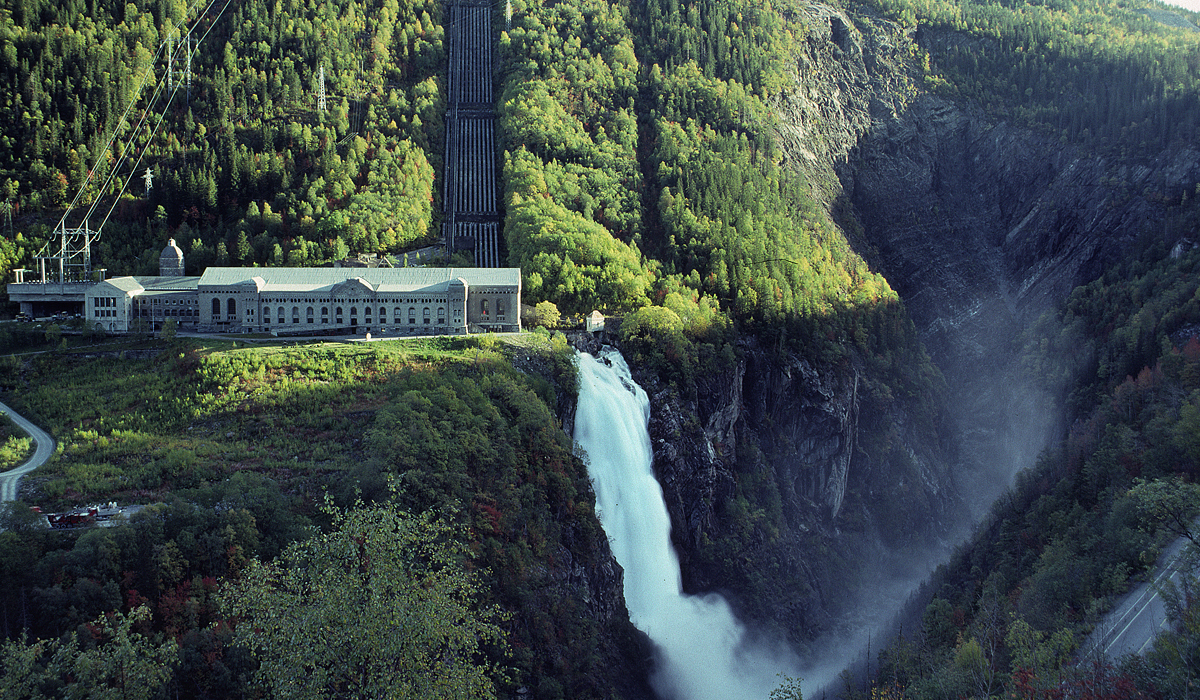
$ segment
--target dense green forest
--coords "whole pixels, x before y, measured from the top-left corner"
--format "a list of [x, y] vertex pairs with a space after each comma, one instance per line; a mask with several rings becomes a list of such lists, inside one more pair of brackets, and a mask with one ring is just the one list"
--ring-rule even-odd
[[[609, 697], [603, 666], [638, 662], [614, 657], [612, 641], [632, 634], [627, 619], [612, 618], [607, 629], [585, 607], [599, 603], [587, 582], [608, 556], [584, 466], [548, 408], [575, 389], [571, 351], [561, 336], [531, 334], [518, 345], [500, 345], [489, 339], [370, 347], [237, 348], [180, 341], [153, 359], [90, 359], [70, 353], [46, 354], [7, 368], [20, 393], [20, 410], [53, 429], [63, 447], [57, 459], [29, 480], [46, 509], [103, 499], [150, 504], [123, 527], [66, 532], [34, 527], [19, 505], [8, 513], [0, 537], [0, 617], [8, 644], [0, 662], [7, 683], [19, 658], [29, 658], [24, 676], [49, 693], [59, 686], [53, 672], [85, 651], [117, 653], [94, 623], [98, 617], [126, 610], [139, 641], [170, 652], [168, 667], [145, 692], [161, 687], [172, 697], [250, 697], [289, 678], [285, 663], [309, 664], [309, 681], [341, 689], [371, 682], [411, 682], [413, 697], [430, 697], [419, 688], [460, 687], [479, 697], [528, 685], [541, 697]], [[312, 633], [313, 648], [332, 656], [307, 658], [289, 646], [289, 659], [247, 653], [250, 648], [282, 648], [263, 634], [292, 634], [269, 626], [264, 615], [280, 622], [285, 597], [309, 601], [311, 585], [282, 588], [271, 583], [292, 577], [273, 567], [345, 571], [335, 541], [358, 533], [383, 540], [361, 597], [312, 598], [302, 609], [325, 608], [322, 618], [291, 620]], [[465, 662], [463, 668], [434, 664], [451, 679], [410, 679], [405, 668], [376, 663], [358, 679], [340, 679], [346, 657], [387, 642], [354, 632], [357, 623], [402, 614], [407, 606], [429, 610], [428, 635], [394, 653], [412, 654], [417, 668], [444, 647]], [[31, 648], [31, 641], [77, 638], [81, 649]], [[355, 606], [380, 596], [391, 602], [387, 610]], [[337, 623], [322, 649], [319, 629]], [[327, 540], [308, 540], [315, 528], [325, 528]]]
[[1144, 658], [1133, 657], [1116, 666], [1074, 663], [1086, 636], [1133, 576], [1152, 568], [1157, 550], [1183, 532], [1174, 516], [1184, 525], [1200, 511], [1200, 496], [1195, 481], [1200, 471], [1200, 340], [1194, 333], [1200, 318], [1200, 250], [1172, 259], [1163, 249], [1148, 245], [1142, 255], [1074, 292], [1061, 311], [1045, 317], [1029, 331], [1023, 358], [1028, 371], [1064, 392], [1074, 422], [1061, 443], [1051, 446], [994, 507], [979, 531], [927, 585], [933, 599], [909, 628], [878, 657], [877, 691], [912, 698], [983, 697], [1001, 694], [1025, 698], [1187, 697], [1197, 655], [1195, 568], [1170, 600], [1168, 631]]
[[[804, 39], [805, 29], [793, 7], [710, 0], [692, 3], [644, 2], [514, 3], [513, 26], [500, 37], [505, 70], [498, 114], [504, 139], [505, 229], [512, 263], [521, 265], [529, 281], [526, 293], [572, 313], [653, 304], [626, 315], [621, 330], [624, 352], [634, 366], [649, 369], [686, 400], [696, 401], [710, 379], [735, 372], [740, 334], [756, 333], [778, 352], [796, 350], [862, 378], [860, 444], [882, 463], [911, 464], [890, 412], [903, 409], [920, 418], [911, 426], [935, 443], [936, 397], [943, 381], [922, 348], [895, 291], [855, 253], [800, 174], [783, 166], [771, 102], [790, 79], [789, 57]], [[784, 485], [764, 463], [778, 456], [739, 452], [735, 491], [721, 507], [721, 522], [691, 554], [695, 563], [735, 590], [751, 619], [769, 618], [772, 601], [801, 599], [807, 592], [804, 577], [766, 576], [795, 544], [780, 523]], [[855, 564], [844, 562], [830, 567], [854, 577]], [[883, 503], [890, 523], [906, 517]], [[858, 534], [863, 523], [842, 523]]]
[[[393, 252], [431, 239], [434, 192], [433, 179], [442, 137], [444, 50], [439, 3], [386, 1], [338, 4], [306, 1], [194, 4], [179, 2], [34, 2], [0, 12], [5, 132], [0, 141], [0, 171], [6, 210], [12, 214], [3, 252], [4, 274], [36, 252], [66, 206], [70, 227], [86, 221], [103, 232], [96, 255], [115, 274], [155, 274], [156, 251], [168, 235], [181, 242], [192, 274], [211, 264], [316, 264], [355, 252]], [[327, 108], [318, 108], [322, 74]], [[147, 191], [143, 175], [152, 172], [152, 187]]]
[[[1200, 137], [1200, 32], [1159, 21], [1164, 11], [1155, 4], [1062, 0], [1025, 3], [873, 0], [873, 4], [906, 26], [917, 29], [920, 44], [930, 58], [928, 84], [951, 95], [976, 100], [1000, 118], [1012, 118], [1050, 130], [1067, 140], [1124, 156], [1151, 156], [1172, 142], [1193, 142]], [[1200, 14], [1171, 8], [1194, 24], [1200, 21]], [[1178, 192], [1160, 194], [1178, 198]]]

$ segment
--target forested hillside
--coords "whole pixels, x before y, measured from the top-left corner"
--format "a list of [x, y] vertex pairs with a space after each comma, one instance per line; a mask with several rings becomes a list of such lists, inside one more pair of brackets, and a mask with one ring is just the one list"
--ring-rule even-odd
[[[0, 602], [6, 642], [0, 667], [5, 689], [56, 692], [64, 664], [89, 664], [78, 650], [60, 655], [49, 642], [27, 647], [23, 640], [54, 640], [81, 630], [84, 652], [108, 638], [92, 622], [116, 611], [136, 616], [135, 627], [94, 653], [120, 655], [131, 633], [162, 651], [149, 665], [159, 670], [138, 682], [144, 697], [156, 697], [160, 685], [172, 697], [249, 698], [301, 671], [280, 672], [280, 665], [300, 663], [311, 682], [335, 688], [416, 681], [397, 662], [439, 667], [429, 656], [446, 644], [470, 668], [446, 667], [443, 682], [484, 697], [530, 686], [541, 697], [608, 697], [613, 692], [636, 695], [640, 662], [585, 470], [548, 406], [575, 389], [569, 349], [561, 336], [534, 335], [518, 345], [458, 340], [356, 350], [333, 346], [255, 349], [181, 342], [151, 360], [93, 359], [66, 353], [6, 365], [6, 381], [22, 390], [8, 399], [53, 431], [64, 447], [57, 459], [30, 479], [32, 497], [48, 509], [105, 499], [148, 504], [127, 526], [67, 533], [35, 527], [19, 507], [7, 513], [0, 539]], [[362, 570], [363, 593], [321, 598], [307, 583], [289, 591], [274, 587], [282, 575], [275, 567], [327, 567], [327, 577]], [[361, 562], [342, 562], [337, 545], [293, 544], [332, 524], [327, 537], [384, 538]], [[283, 647], [256, 631], [284, 613], [286, 596], [303, 603], [286, 625], [305, 628], [309, 639]], [[372, 638], [367, 626], [385, 617], [429, 636], [411, 645]], [[385, 647], [396, 657], [373, 660], [369, 673], [342, 664]], [[79, 683], [94, 690], [120, 682], [106, 671]], [[390, 536], [403, 536], [403, 546], [387, 545]], [[445, 599], [417, 600], [427, 590]]]
[[1162, 11], [1153, 6], [1064, 1], [1013, 4], [997, 2], [915, 2], [880, 0], [877, 5], [903, 24], [920, 29], [919, 43], [932, 55], [931, 69], [940, 73], [929, 82], [951, 95], [977, 101], [999, 118], [1012, 118], [1046, 128], [1066, 139], [1123, 155], [1150, 156], [1172, 141], [1197, 139], [1200, 126], [1200, 32], [1185, 25], [1200, 19], [1196, 14], [1172, 7], [1185, 27], [1159, 21]]
[[1026, 698], [1073, 697], [1186, 697], [1196, 654], [1195, 600], [1185, 583], [1169, 608], [1168, 632], [1144, 659], [1135, 657], [1115, 665], [1088, 659], [1074, 666], [1088, 633], [1119, 594], [1127, 589], [1129, 577], [1150, 569], [1158, 547], [1169, 543], [1197, 510], [1196, 476], [1200, 466], [1200, 355], [1197, 250], [1173, 260], [1150, 248], [1144, 256], [1075, 291], [1057, 318], [1044, 318], [1031, 333], [1024, 357], [1030, 370], [1063, 389], [1071, 388], [1071, 414], [1078, 417], [1061, 443], [1053, 444], [992, 510], [976, 537], [935, 575], [929, 589], [934, 598], [921, 613], [915, 631], [911, 626], [878, 657], [878, 687], [898, 689], [913, 698], [975, 697], [1006, 693]]
[[[1006, 436], [982, 385], [998, 377], [1012, 394], [1047, 391], [1065, 426], [923, 594], [902, 636], [869, 662], [868, 692], [899, 697], [1054, 696], [1095, 691], [1063, 666], [1089, 627], [1162, 541], [1154, 519], [1156, 493], [1194, 494], [1200, 424], [1196, 227], [1200, 224], [1200, 30], [1200, 16], [1146, 2], [846, 0], [842, 5], [738, 0], [512, 0], [510, 20], [496, 5], [498, 151], [507, 264], [522, 267], [524, 300], [551, 318], [600, 310], [623, 318], [617, 340], [657, 404], [651, 428], [689, 590], [725, 590], [745, 619], [807, 651], [819, 632], [848, 632], [886, 564], [921, 560], [959, 525], [964, 492], [1002, 490], [979, 482], [980, 440]], [[86, 670], [140, 658], [141, 687], [170, 696], [233, 697], [280, 693], [296, 661], [271, 657], [272, 635], [291, 625], [339, 653], [313, 656], [334, 694], [372, 686], [337, 664], [350, 657], [384, 675], [387, 665], [353, 631], [398, 613], [326, 594], [309, 574], [338, 576], [358, 600], [385, 598], [454, 611], [431, 620], [421, 650], [388, 650], [425, 669], [446, 658], [470, 660], [422, 681], [485, 696], [528, 688], [536, 698], [641, 697], [650, 654], [629, 623], [583, 465], [560, 429], [574, 401], [567, 342], [543, 333], [517, 341], [420, 342], [383, 349], [255, 349], [179, 341], [153, 359], [86, 359], [59, 352], [0, 363], [0, 386], [64, 445], [27, 494], [46, 509], [110, 499], [151, 504], [126, 527], [67, 534], [36, 529], [22, 509], [10, 511], [0, 543], [5, 694], [65, 693], [119, 681]], [[183, 246], [190, 275], [211, 264], [316, 266], [355, 253], [395, 253], [434, 242], [439, 225], [446, 33], [440, 3], [403, 0], [252, 0], [214, 3], [21, 0], [0, 11], [0, 276], [28, 263], [60, 219], [104, 228], [94, 258], [112, 274], [152, 274], [168, 236]], [[1179, 626], [1147, 661], [1096, 673], [1113, 695], [1183, 696], [1194, 671], [1194, 610], [1181, 611]], [[6, 434], [0, 461], [13, 462], [27, 447]], [[379, 534], [399, 536], [421, 555], [404, 558]], [[24, 345], [34, 331], [4, 329], [4, 345]]]
[[[947, 303], [926, 302], [925, 323], [964, 327], [958, 332], [926, 331], [946, 347], [966, 348], [957, 377], [975, 392], [988, 389], [970, 376], [996, 377], [989, 354], [1004, 347], [1019, 355], [1020, 371], [1006, 375], [1019, 390], [1049, 390], [1063, 426], [988, 514], [976, 533], [934, 577], [903, 622], [902, 635], [870, 662], [870, 693], [907, 697], [1185, 697], [1194, 668], [1195, 610], [1186, 587], [1170, 606], [1169, 631], [1148, 655], [1112, 665], [1081, 658], [1088, 634], [1111, 604], [1153, 565], [1156, 552], [1180, 532], [1169, 519], [1195, 513], [1195, 448], [1196, 278], [1197, 174], [1191, 169], [1200, 105], [1197, 31], [1183, 22], [1158, 22], [1172, 15], [1157, 7], [1068, 3], [879, 3], [871, 5], [910, 36], [926, 98], [908, 125], [941, 124], [966, 136], [960, 142], [941, 133], [894, 140], [899, 160], [944, 149], [926, 169], [936, 178], [914, 210], [930, 211], [924, 223], [903, 207], [865, 217], [870, 228], [917, 231], [937, 242], [922, 250], [954, 247], [954, 235], [966, 236], [979, 258], [1002, 267], [998, 274], [977, 262], [961, 270], [1002, 280], [990, 297], [966, 294]], [[1031, 197], [1005, 181], [992, 190], [969, 165], [1000, 142], [1024, 160], [1033, 157], [1029, 144], [1041, 144], [1046, 170], [1002, 158], [978, 168], [1002, 181], [1006, 171], [1024, 172], [1043, 191]], [[1022, 337], [987, 344], [988, 316], [977, 322], [930, 317], [928, 311], [982, 298], [996, 325], [1012, 313]], [[971, 216], [927, 206], [969, 202], [1000, 222], [974, 233]], [[1086, 283], [1064, 296], [1041, 297], [1057, 273], [1057, 284]], [[921, 289], [921, 281], [891, 280], [905, 290]], [[1134, 209], [1142, 213], [1130, 220], [1107, 214]], [[965, 145], [958, 161], [947, 150]], [[863, 159], [881, 157], [875, 145]], [[980, 125], [971, 109], [987, 117]]]
[[[894, 290], [855, 253], [801, 173], [784, 165], [772, 103], [793, 79], [789, 56], [805, 41], [805, 24], [788, 8], [715, 1], [695, 3], [514, 3], [512, 26], [500, 38], [505, 69], [498, 111], [504, 141], [506, 232], [511, 260], [527, 273], [526, 294], [572, 312], [646, 306], [624, 317], [621, 346], [656, 399], [667, 451], [678, 466], [660, 464], [690, 590], [726, 589], [748, 619], [799, 645], [809, 644], [851, 600], [831, 590], [856, 591], [869, 579], [861, 552], [877, 547], [882, 530], [892, 545], [923, 547], [945, 524], [955, 496], [932, 497], [949, 469], [935, 437], [940, 376], [925, 354]], [[822, 387], [804, 385], [797, 365], [810, 360], [820, 369]], [[852, 405], [848, 428], [830, 416], [842, 402]], [[908, 481], [893, 500], [882, 497], [888, 482]], [[831, 403], [814, 411], [808, 391]], [[763, 339], [751, 351], [745, 336]], [[850, 431], [831, 438], [825, 429]], [[748, 417], [762, 409], [761, 423]]]
[[[96, 2], [90, 3], [23, 2], [1, 15], [5, 135], [0, 143], [0, 178], [13, 219], [5, 237], [4, 274], [38, 248], [67, 205], [69, 227], [87, 221], [104, 232], [95, 256], [115, 274], [155, 274], [156, 252], [165, 237], [176, 237], [187, 256], [189, 275], [213, 264], [316, 264], [355, 252], [389, 252], [430, 240], [435, 153], [440, 153], [444, 48], [439, 3], [382, 2], [337, 4], [292, 1], [275, 3]], [[319, 110], [322, 72], [327, 107]], [[147, 191], [143, 175], [150, 168], [153, 187]]]

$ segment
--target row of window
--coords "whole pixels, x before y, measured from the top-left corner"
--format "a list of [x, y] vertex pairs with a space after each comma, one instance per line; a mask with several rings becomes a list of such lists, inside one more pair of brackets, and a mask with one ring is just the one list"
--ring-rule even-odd
[[[489, 300], [485, 298], [480, 300], [480, 307], [482, 315], [486, 317], [490, 314], [490, 309]], [[505, 312], [504, 300], [496, 300], [496, 313], [499, 318], [503, 319]]]
[[[440, 298], [389, 298], [377, 299], [378, 303], [393, 304], [401, 303], [406, 304], [412, 303], [415, 304], [431, 304], [442, 300]], [[328, 297], [324, 299], [318, 298], [285, 298], [279, 299], [271, 297], [261, 300], [267, 304], [282, 303], [319, 303], [323, 301], [327, 301]]]
[[[408, 307], [408, 325], [417, 325], [417, 307]], [[286, 308], [280, 305], [277, 309], [276, 317], [278, 324], [286, 324]], [[432, 311], [428, 306], [422, 309], [421, 317], [425, 325], [431, 324]], [[394, 323], [403, 323], [404, 316], [402, 307], [395, 307], [393, 311]], [[310, 324], [315, 322], [315, 308], [310, 306], [305, 309], [305, 320]], [[437, 323], [443, 326], [446, 322], [446, 308], [437, 307]], [[293, 306], [291, 310], [291, 320], [295, 325], [300, 323], [300, 308]], [[357, 325], [358, 307], [354, 306], [349, 308], [351, 325]], [[387, 324], [387, 307], [379, 307], [379, 324]], [[321, 323], [325, 324], [329, 323], [329, 307], [321, 307]], [[335, 308], [335, 322], [339, 324], [343, 322], [343, 307], [339, 306]], [[372, 324], [372, 307], [364, 307], [364, 321], [368, 324]], [[271, 324], [272, 307], [265, 307], [263, 320], [264, 324]], [[456, 313], [456, 319], [460, 318], [460, 314]]]
[[[231, 316], [236, 316], [236, 300], [233, 298], [228, 298], [226, 305], [226, 315]], [[211, 303], [212, 313], [215, 316], [221, 314], [221, 304], [219, 299], [213, 298]], [[497, 313], [504, 313], [504, 308], [503, 301], [497, 301]], [[382, 317], [386, 315], [386, 307], [379, 306], [379, 315]], [[483, 313], [487, 315], [488, 311], [487, 300], [483, 300]], [[401, 315], [401, 307], [396, 306], [394, 311], [397, 316]], [[364, 311], [367, 315], [371, 315], [371, 307], [364, 307]], [[356, 306], [350, 307], [351, 314], [356, 314], [358, 310]], [[322, 314], [328, 314], [328, 307], [322, 307]], [[269, 314], [270, 306], [267, 306], [265, 312]], [[341, 313], [342, 307], [337, 307], [338, 313]], [[444, 307], [440, 307], [442, 312], [444, 315]], [[281, 311], [285, 307], [278, 307]], [[410, 307], [410, 314], [414, 307]], [[431, 303], [435, 300], [430, 299]]]
[[[504, 321], [506, 312], [504, 300], [500, 299], [495, 302], [496, 319]], [[226, 316], [235, 317], [237, 307], [235, 298], [228, 298], [226, 305]], [[480, 310], [485, 319], [490, 317], [490, 305], [488, 299], [481, 299], [480, 304]], [[217, 318], [221, 312], [221, 303], [219, 299], [213, 298], [211, 303], [212, 315]], [[383, 306], [379, 306], [379, 315], [381, 323], [386, 323], [387, 309]], [[398, 306], [394, 308], [394, 317], [398, 319], [402, 318], [402, 308]], [[279, 322], [283, 324], [284, 306], [279, 306], [278, 311]], [[369, 319], [373, 310], [369, 306], [364, 308], [365, 316]], [[439, 317], [445, 318], [445, 307], [438, 307]], [[353, 306], [349, 308], [351, 316], [357, 316], [357, 307]], [[409, 307], [409, 318], [415, 318], [415, 307]], [[328, 315], [328, 307], [322, 307], [321, 312], [323, 317]], [[264, 310], [265, 316], [270, 316], [271, 307], [267, 306]], [[335, 309], [338, 316], [342, 315], [342, 306]], [[293, 315], [298, 317], [298, 307], [293, 307]], [[308, 316], [312, 315], [313, 307], [308, 307]], [[248, 315], [253, 314], [253, 310], [247, 310]], [[429, 314], [429, 309], [425, 308], [425, 315]], [[456, 317], [459, 309], [455, 309]]]
[[[432, 325], [432, 317], [423, 317], [423, 325]], [[350, 316], [349, 325], [354, 326], [358, 326], [358, 319]], [[272, 321], [270, 316], [264, 316], [263, 321], [264, 325], [271, 325]], [[446, 321], [445, 316], [437, 318], [437, 325], [445, 325]], [[300, 324], [301, 320], [297, 315], [291, 319], [292, 324]], [[317, 323], [314, 317], [308, 316], [305, 321], [309, 324]], [[329, 317], [326, 316], [321, 318], [320, 323], [324, 325], [329, 324]], [[340, 316], [335, 318], [335, 324], [339, 325], [343, 325], [343, 317]], [[416, 318], [408, 318], [408, 325], [418, 325]], [[396, 325], [403, 325], [403, 319], [397, 317], [392, 324]], [[285, 317], [278, 317], [277, 324], [286, 324]], [[363, 319], [367, 325], [374, 325], [368, 316]], [[382, 318], [379, 320], [380, 325], [387, 323], [386, 319]]]
[[[380, 320], [387, 319], [387, 308], [382, 306], [378, 308]], [[393, 313], [394, 317], [399, 318], [403, 316], [403, 308], [395, 307]], [[369, 319], [372, 314], [372, 307], [363, 307], [364, 315]], [[285, 307], [279, 306], [277, 314], [281, 319], [285, 316]], [[416, 316], [416, 307], [408, 307], [408, 314], [411, 318]], [[314, 307], [309, 306], [306, 310], [306, 316], [310, 317], [314, 316]], [[358, 308], [353, 305], [350, 309], [350, 316], [358, 316]], [[442, 317], [446, 315], [444, 307], [437, 307], [438, 317]], [[329, 307], [321, 307], [321, 313], [323, 317], [329, 315]], [[299, 307], [292, 307], [292, 316], [299, 317]], [[430, 307], [424, 307], [423, 316], [429, 316], [431, 312]], [[271, 306], [264, 309], [264, 316], [271, 316]], [[335, 310], [336, 315], [341, 316], [343, 312], [343, 308], [339, 306]]]
[[171, 317], [175, 316], [188, 317], [198, 316], [198, 310], [191, 308], [178, 309], [172, 308], [151, 310], [146, 308], [138, 308], [135, 313], [139, 317], [150, 317], [152, 314]]

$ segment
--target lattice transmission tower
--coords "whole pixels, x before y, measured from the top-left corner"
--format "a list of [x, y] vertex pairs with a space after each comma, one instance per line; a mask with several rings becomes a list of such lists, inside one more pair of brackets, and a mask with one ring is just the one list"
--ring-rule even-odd
[[318, 109], [321, 113], [327, 110], [325, 83], [325, 73], [323, 64], [319, 67], [318, 84], [318, 91], [317, 95]]
[[167, 42], [167, 82], [168, 90], [174, 91], [175, 86], [174, 76], [175, 56], [175, 51], [174, 30], [168, 31]]
[[83, 223], [82, 227], [67, 228], [64, 220], [56, 231], [57, 239], [49, 241], [34, 258], [43, 283], [52, 281], [60, 283], [92, 281], [91, 251], [93, 243], [100, 239], [100, 231], [91, 230], [87, 222]]

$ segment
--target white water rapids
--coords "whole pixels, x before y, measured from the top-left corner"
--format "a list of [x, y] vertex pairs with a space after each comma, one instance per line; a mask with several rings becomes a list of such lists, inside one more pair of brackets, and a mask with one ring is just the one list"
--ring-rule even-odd
[[660, 697], [672, 700], [766, 700], [771, 690], [780, 684], [779, 672], [794, 673], [795, 664], [779, 660], [769, 651], [751, 646], [726, 601], [718, 595], [684, 596], [678, 559], [669, 539], [670, 523], [661, 489], [652, 471], [652, 453], [648, 434], [649, 402], [646, 394], [632, 379], [623, 357], [616, 350], [605, 350], [598, 359], [586, 354], [579, 354], [579, 396], [573, 437], [589, 456], [589, 473], [596, 491], [597, 513], [618, 562], [624, 568], [624, 594], [632, 623], [648, 635], [658, 649], [655, 672], [651, 681]]

